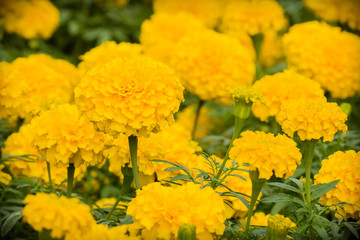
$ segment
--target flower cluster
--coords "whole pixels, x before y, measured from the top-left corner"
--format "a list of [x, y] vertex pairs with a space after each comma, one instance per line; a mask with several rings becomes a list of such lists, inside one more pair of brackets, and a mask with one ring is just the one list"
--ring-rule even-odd
[[283, 36], [283, 49], [288, 61], [289, 68], [305, 75], [319, 82], [324, 89], [330, 92], [333, 97], [343, 99], [353, 96], [360, 91], [360, 55], [356, 53], [360, 52], [360, 36], [343, 31], [338, 27], [334, 27], [327, 24], [315, 21], [293, 25], [288, 33]]
[[268, 121], [269, 116], [275, 116], [280, 110], [281, 104], [289, 100], [294, 99], [306, 98], [307, 99], [319, 99], [324, 97], [324, 92], [321, 88], [320, 84], [314, 81], [291, 70], [286, 70], [283, 72], [272, 75], [267, 75], [265, 76], [254, 84], [253, 87], [262, 93], [263, 97], [264, 103], [258, 102], [253, 104], [252, 110], [255, 117], [259, 118], [262, 121]]
[[310, 9], [319, 17], [327, 21], [332, 22], [338, 22], [347, 24], [350, 28], [360, 30], [360, 2], [351, 0], [304, 0], [304, 5]]
[[142, 235], [152, 234], [160, 239], [172, 239], [176, 238], [178, 229], [182, 224], [194, 224], [196, 228], [196, 234], [198, 239], [212, 239], [211, 234], [221, 235], [225, 229], [224, 221], [225, 219], [224, 215], [225, 207], [222, 199], [213, 189], [208, 187], [201, 189], [199, 185], [191, 183], [177, 187], [167, 187], [163, 186], [159, 183], [154, 183], [148, 185], [137, 191], [137, 195], [129, 204], [127, 213], [133, 217], [134, 223], [138, 223], [143, 226]]
[[74, 198], [69, 199], [64, 196], [59, 197], [53, 193], [48, 194], [44, 193], [38, 193], [35, 195], [27, 195], [23, 202], [26, 205], [22, 212], [23, 217], [25, 222], [29, 223], [36, 231], [40, 232], [44, 230], [51, 230], [51, 238], [61, 238], [65, 237], [65, 240], [73, 239], [78, 240], [82, 239], [82, 236], [90, 230], [95, 221], [90, 212], [90, 206], [80, 203], [78, 199]]
[[176, 46], [176, 51], [173, 52], [170, 63], [179, 74], [182, 82], [187, 90], [199, 96], [202, 100], [209, 101], [214, 100], [223, 104], [233, 104], [231, 96], [227, 90], [245, 85], [250, 85], [253, 81], [255, 70], [253, 59], [247, 49], [243, 46], [235, 38], [222, 34], [216, 32], [212, 30], [203, 30], [183, 37]]
[[81, 61], [78, 66], [79, 69], [83, 76], [89, 69], [103, 65], [118, 57], [127, 57], [138, 56], [142, 54], [142, 48], [139, 44], [123, 42], [117, 44], [116, 42], [112, 41], [107, 41], [102, 43], [102, 44], [98, 46], [93, 48], [84, 54], [79, 57]]
[[343, 208], [336, 206], [331, 207], [336, 210], [336, 216], [343, 219], [352, 218], [359, 221], [360, 217], [360, 175], [358, 174], [360, 170], [360, 152], [356, 152], [352, 150], [346, 152], [338, 151], [322, 161], [322, 166], [317, 175], [315, 175], [315, 184], [328, 183], [337, 180], [341, 180], [335, 187], [320, 198], [322, 204], [327, 205], [337, 204], [341, 202], [346, 202], [350, 204], [343, 204]]
[[176, 43], [184, 36], [193, 32], [201, 31], [206, 28], [202, 22], [191, 14], [184, 12], [181, 12], [173, 14], [161, 13], [157, 13], [151, 16], [151, 19], [144, 21], [141, 27], [140, 41], [144, 49], [145, 54], [158, 60], [162, 61], [166, 63], [169, 62], [171, 54], [175, 49]]
[[287, 20], [285, 17], [284, 11], [277, 1], [273, 0], [247, 0], [243, 1], [231, 1], [226, 7], [222, 18], [222, 22], [221, 29], [225, 32], [240, 32], [244, 31], [250, 35], [263, 34], [269, 31], [278, 31], [283, 29], [288, 25]]
[[296, 142], [284, 135], [279, 134], [276, 136], [270, 133], [248, 131], [241, 133], [241, 137], [235, 140], [229, 154], [230, 158], [236, 161], [240, 164], [249, 164], [250, 171], [258, 169], [259, 171], [259, 178], [268, 179], [274, 174], [278, 177], [282, 178], [283, 176], [288, 177], [294, 173], [301, 159], [301, 154], [299, 150], [296, 146]]
[[319, 139], [323, 137], [323, 141], [332, 141], [336, 132], [341, 131], [346, 134], [347, 128], [345, 121], [347, 120], [347, 116], [336, 103], [331, 103], [327, 102], [325, 97], [319, 100], [300, 99], [298, 100], [288, 100], [281, 105], [280, 111], [276, 117], [277, 122], [280, 124], [284, 132], [292, 137], [296, 131], [299, 137], [300, 137], [301, 141], [315, 139]]
[[58, 9], [48, 0], [16, 0], [12, 1], [4, 0], [0, 0], [0, 20], [2, 20], [4, 29], [10, 33], [15, 33], [27, 39], [32, 39], [40, 37], [46, 39], [50, 38], [59, 25], [60, 17], [60, 13]]
[[102, 131], [114, 136], [124, 133], [128, 136], [132, 135], [139, 136], [148, 136], [151, 132], [155, 132], [167, 127], [174, 122], [173, 114], [178, 110], [181, 100], [183, 100], [183, 88], [175, 74], [170, 68], [161, 63], [146, 57], [138, 57], [128, 58], [117, 58], [98, 68], [93, 68], [88, 71], [80, 83], [75, 89], [75, 96], [76, 102], [80, 110]]
[[31, 123], [32, 127], [35, 128], [33, 143], [37, 148], [42, 157], [44, 158], [53, 165], [60, 166], [68, 166], [69, 163], [73, 163], [77, 167], [83, 164], [87, 165], [90, 164], [94, 165], [100, 163], [102, 160], [102, 151], [104, 147], [105, 141], [107, 139], [105, 135], [96, 131], [91, 123], [86, 120], [80, 113], [74, 105], [64, 104], [53, 108], [38, 117], [33, 119]]

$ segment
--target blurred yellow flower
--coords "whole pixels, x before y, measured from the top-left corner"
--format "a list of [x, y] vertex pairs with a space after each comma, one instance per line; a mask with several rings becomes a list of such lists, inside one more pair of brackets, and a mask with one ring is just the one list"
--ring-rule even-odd
[[264, 103], [258, 102], [253, 104], [252, 109], [253, 115], [263, 121], [267, 122], [270, 116], [274, 116], [280, 111], [280, 107], [282, 103], [292, 99], [298, 99], [302, 98], [311, 99], [320, 99], [324, 97], [324, 92], [321, 87], [319, 83], [312, 80], [291, 70], [284, 70], [286, 71], [271, 75], [266, 75], [261, 79], [254, 83], [253, 87], [262, 93]]
[[341, 131], [344, 135], [348, 129], [345, 123], [347, 116], [336, 103], [327, 102], [325, 96], [321, 99], [315, 100], [306, 99], [290, 100], [283, 103], [279, 112], [276, 116], [276, 120], [281, 126], [284, 132], [291, 137], [292, 137], [296, 131], [302, 141], [323, 138], [323, 141], [332, 141], [336, 132]]
[[113, 136], [117, 136], [121, 134], [139, 136], [147, 136], [152, 132], [156, 132], [166, 128], [174, 122], [173, 114], [178, 110], [180, 103], [183, 99], [183, 88], [174, 72], [167, 66], [150, 58], [137, 56], [130, 58], [117, 58], [100, 67], [96, 67], [87, 72], [80, 83], [75, 89], [75, 94], [76, 102], [80, 110], [96, 125], [98, 129]]
[[343, 24], [347, 24], [350, 28], [360, 30], [360, 2], [352, 0], [304, 0], [304, 5], [314, 12], [316, 16], [317, 16], [327, 21], [332, 22], [339, 22]]
[[193, 32], [201, 31], [206, 28], [204, 24], [198, 19], [189, 13], [183, 12], [178, 12], [173, 14], [160, 12], [152, 15], [150, 19], [143, 22], [141, 28], [140, 40], [141, 44], [144, 48], [145, 54], [157, 60], [167, 63], [169, 62], [172, 51], [174, 51], [176, 43], [184, 36]]
[[60, 13], [58, 9], [48, 0], [10, 0], [0, 0], [0, 18], [2, 21], [3, 26], [6, 31], [10, 33], [15, 33], [26, 39], [42, 38], [47, 39], [51, 37], [59, 25], [60, 19]]
[[36, 130], [34, 134], [33, 144], [36, 146], [41, 156], [53, 165], [58, 166], [68, 166], [69, 163], [73, 163], [77, 168], [83, 164], [88, 165], [88, 164], [95, 165], [99, 163], [103, 160], [102, 153], [107, 137], [103, 134], [96, 131], [95, 130], [92, 124], [85, 119], [74, 105], [64, 104], [53, 108], [50, 110], [45, 112], [38, 117], [33, 119], [31, 123], [32, 127]]
[[268, 31], [278, 31], [283, 29], [287, 26], [288, 22], [285, 16], [284, 11], [277, 1], [273, 0], [244, 0], [242, 1], [231, 1], [225, 8], [224, 13], [222, 17], [222, 23], [220, 29], [225, 32], [242, 32], [244, 31], [250, 35], [263, 34]]
[[218, 25], [220, 19], [221, 9], [220, 1], [216, 0], [195, 0], [197, 1], [189, 0], [180, 0], [182, 1], [174, 0], [154, 0], [153, 4], [154, 12], [157, 13], [163, 13], [172, 14], [180, 12], [186, 12], [191, 14], [198, 18], [205, 24], [209, 27], [212, 28]]
[[319, 82], [324, 89], [330, 92], [332, 97], [345, 99], [353, 96], [360, 91], [360, 54], [360, 36], [343, 31], [338, 27], [334, 27], [322, 22], [312, 21], [294, 25], [291, 27], [289, 32], [283, 36], [283, 49], [286, 56], [289, 68], [294, 70], [306, 76]]
[[273, 31], [268, 31], [264, 33], [263, 43], [262, 41], [262, 43], [260, 53], [260, 62], [263, 67], [268, 68], [273, 66], [278, 63], [283, 59], [284, 55], [281, 42], [281, 37], [277, 32]]
[[224, 213], [225, 209], [224, 203], [222, 199], [212, 188], [208, 187], [201, 189], [199, 185], [191, 183], [177, 187], [167, 187], [163, 186], [159, 183], [152, 183], [137, 191], [137, 195], [129, 204], [127, 214], [132, 216], [134, 223], [138, 223], [143, 226], [142, 235], [145, 239], [154, 239], [148, 237], [150, 234], [158, 239], [175, 239], [177, 236], [178, 228], [183, 224], [194, 224], [196, 228], [196, 234], [198, 239], [213, 239], [211, 234], [222, 235], [225, 229], [224, 223], [225, 219]]
[[119, 240], [119, 239], [124, 240], [142, 240], [141, 236], [140, 231], [142, 227], [140, 224], [132, 224], [116, 226], [109, 228], [109, 226], [108, 225], [98, 224], [93, 224], [90, 231], [83, 236], [82, 240]]
[[179, 74], [186, 89], [200, 97], [200, 99], [207, 101], [216, 101], [223, 104], [232, 104], [233, 100], [230, 93], [226, 90], [246, 85], [250, 85], [253, 81], [255, 70], [255, 65], [252, 56], [244, 46], [235, 38], [210, 30], [205, 30], [192, 33], [183, 37], [176, 46], [176, 51], [173, 52], [170, 62], [170, 64]]
[[25, 205], [22, 212], [23, 220], [29, 224], [34, 229], [39, 232], [46, 229], [51, 231], [51, 238], [61, 238], [65, 237], [65, 240], [81, 240], [83, 235], [88, 232], [93, 224], [95, 224], [95, 220], [90, 213], [90, 206], [80, 203], [79, 199], [73, 198], [70, 199], [63, 196], [58, 197], [55, 193], [45, 194], [47, 193], [38, 193], [35, 195], [27, 195], [23, 201]]
[[2, 171], [2, 170], [4, 167], [5, 166], [1, 164], [0, 167], [0, 183], [6, 185], [8, 185], [10, 182], [12, 178], [11, 179], [11, 175], [8, 174]]
[[301, 156], [300, 150], [296, 146], [296, 142], [284, 135], [279, 134], [275, 136], [271, 133], [266, 133], [258, 131], [255, 132], [251, 131], [246, 131], [241, 134], [241, 137], [235, 140], [229, 154], [230, 158], [238, 162], [240, 165], [245, 164], [249, 164], [249, 170], [253, 171], [257, 169], [259, 170], [259, 178], [265, 179], [269, 179], [273, 174], [277, 177], [283, 178], [284, 174], [286, 178], [292, 176], [296, 169], [298, 164], [300, 164]]
[[335, 217], [340, 218], [352, 218], [355, 220], [360, 220], [360, 174], [359, 176], [360, 168], [360, 152], [356, 152], [352, 150], [344, 152], [338, 151], [331, 155], [326, 159], [321, 162], [322, 166], [316, 176], [315, 174], [315, 184], [329, 183], [330, 181], [340, 180], [336, 187], [328, 192], [320, 198], [320, 204], [327, 205], [337, 204], [341, 202], [346, 202], [350, 204], [342, 204], [344, 210], [338, 206], [332, 206], [336, 211]]

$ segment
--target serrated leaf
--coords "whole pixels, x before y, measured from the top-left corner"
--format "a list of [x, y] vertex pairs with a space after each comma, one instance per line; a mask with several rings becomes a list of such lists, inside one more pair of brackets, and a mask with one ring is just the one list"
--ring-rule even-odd
[[274, 186], [288, 190], [294, 192], [301, 194], [301, 192], [296, 188], [287, 184], [275, 182], [271, 182], [273, 183], [267, 183], [267, 185]]
[[325, 194], [335, 187], [340, 180], [336, 180], [329, 183], [324, 184], [320, 184], [312, 186], [311, 191], [312, 191], [311, 196], [311, 200], [313, 200], [319, 198], [323, 195]]
[[127, 215], [123, 218], [125, 219], [122, 219], [121, 224], [122, 225], [130, 224], [133, 223], [132, 216], [131, 215]]
[[330, 239], [325, 229], [318, 225], [312, 225], [312, 226], [317, 233], [318, 233], [321, 238], [326, 240], [330, 240]]
[[357, 239], [359, 239], [359, 235], [356, 229], [350, 224], [346, 222], [344, 222], [344, 224], [351, 232]]
[[5, 236], [16, 224], [22, 217], [22, 215], [21, 211], [17, 211], [10, 214], [6, 219], [2, 226], [1, 231], [1, 236]]
[[183, 174], [176, 176], [171, 179], [170, 181], [175, 181], [182, 180], [186, 178], [188, 178], [188, 176]]

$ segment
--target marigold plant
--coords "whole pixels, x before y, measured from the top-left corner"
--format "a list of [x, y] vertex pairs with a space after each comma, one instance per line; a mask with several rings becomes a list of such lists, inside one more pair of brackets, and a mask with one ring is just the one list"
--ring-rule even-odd
[[356, 53], [360, 52], [360, 36], [343, 31], [338, 27], [334, 27], [322, 22], [312, 21], [294, 25], [291, 27], [289, 33], [285, 34], [283, 38], [283, 47], [289, 68], [307, 76], [319, 82], [324, 89], [330, 92], [333, 97], [345, 99], [353, 96], [360, 91], [360, 55]]
[[342, 202], [345, 202], [349, 204], [342, 204], [342, 208], [335, 205], [331, 207], [336, 210], [336, 217], [345, 219], [352, 218], [355, 220], [360, 220], [360, 174], [359, 176], [360, 168], [360, 152], [356, 152], [352, 150], [344, 152], [338, 151], [331, 155], [326, 159], [322, 161], [322, 165], [317, 175], [315, 175], [315, 184], [328, 183], [336, 180], [340, 180], [336, 187], [328, 192], [320, 198], [320, 203], [326, 205], [338, 204]]
[[148, 185], [137, 191], [137, 195], [129, 204], [127, 213], [133, 217], [134, 223], [138, 223], [143, 226], [142, 235], [146, 239], [151, 239], [146, 237], [150, 234], [160, 239], [173, 239], [177, 237], [178, 228], [183, 224], [194, 224], [196, 228], [196, 234], [198, 239], [212, 239], [211, 234], [222, 235], [225, 229], [224, 223], [225, 219], [224, 215], [225, 207], [222, 199], [213, 189], [208, 187], [201, 189], [199, 185], [191, 183], [177, 187], [167, 187], [163, 186], [159, 183], [154, 183]]

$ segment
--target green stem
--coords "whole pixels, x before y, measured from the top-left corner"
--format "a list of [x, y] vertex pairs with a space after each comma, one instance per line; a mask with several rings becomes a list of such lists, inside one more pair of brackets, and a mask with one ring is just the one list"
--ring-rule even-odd
[[259, 176], [259, 172], [257, 168], [255, 171], [249, 171], [249, 175], [252, 182], [252, 189], [251, 200], [248, 213], [247, 220], [245, 228], [245, 238], [248, 239], [249, 229], [251, 218], [253, 214], [253, 211], [259, 195], [261, 191], [263, 185], [265, 184], [266, 180], [267, 179], [260, 179]]
[[305, 168], [306, 182], [305, 186], [306, 194], [306, 201], [308, 206], [311, 207], [311, 196], [310, 192], [311, 186], [311, 176], [312, 162], [316, 144], [317, 144], [318, 140], [317, 139], [313, 139], [308, 141], [307, 140], [303, 142], [303, 150], [304, 154], [303, 156]]
[[132, 135], [128, 137], [130, 152], [132, 168], [133, 175], [135, 183], [136, 189], [140, 189], [140, 183], [138, 171], [137, 162], [137, 152], [138, 140], [137, 136]]
[[256, 67], [256, 71], [255, 80], [259, 80], [262, 76], [262, 69], [260, 61], [260, 57], [262, 44], [264, 36], [262, 35], [264, 34], [257, 34], [253, 36], [252, 35], [252, 39], [255, 50], [256, 56], [256, 63], [255, 61]]
[[106, 218], [108, 220], [110, 219], [117, 206], [124, 194], [128, 192], [130, 188], [131, 184], [133, 180], [133, 174], [131, 169], [126, 166], [127, 167], [122, 168], [122, 171], [124, 175], [124, 179], [122, 187], [118, 196], [115, 203], [112, 208], [108, 214]]
[[[235, 116], [235, 129], [226, 154], [218, 172], [215, 178], [218, 179], [220, 178], [221, 174], [223, 171], [226, 163], [229, 158], [229, 154], [231, 147], [232, 149], [233, 142], [235, 139], [239, 137], [244, 124], [244, 120], [246, 120]], [[214, 189], [218, 186], [216, 185], [215, 184]]]
[[67, 197], [70, 198], [72, 193], [73, 184], [75, 169], [73, 162], [72, 164], [71, 162], [67, 168], [67, 177], [68, 175], [67, 182]]
[[196, 114], [195, 117], [192, 131], [191, 135], [192, 139], [194, 139], [198, 123], [199, 115], [200, 115], [200, 111], [202, 107], [205, 102], [206, 101], [204, 101], [200, 99], [196, 110]]
[[48, 161], [46, 161], [47, 167], [48, 176], [49, 180], [49, 187], [52, 188], [51, 172], [50, 163]]

